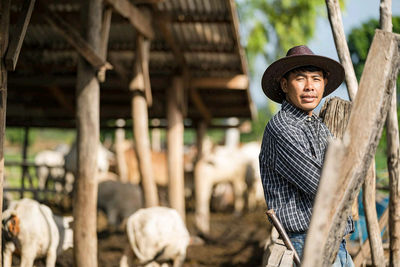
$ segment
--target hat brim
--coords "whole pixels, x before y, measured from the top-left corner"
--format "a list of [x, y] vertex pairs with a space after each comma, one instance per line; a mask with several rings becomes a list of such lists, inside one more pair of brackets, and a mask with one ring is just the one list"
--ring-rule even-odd
[[270, 65], [265, 71], [262, 78], [261, 83], [263, 91], [267, 97], [276, 102], [281, 103], [283, 102], [285, 95], [280, 86], [280, 81], [284, 74], [296, 68], [306, 66], [316, 66], [326, 71], [327, 75], [327, 82], [324, 93], [324, 97], [336, 90], [344, 80], [344, 68], [340, 63], [327, 57], [316, 55], [298, 55], [294, 56], [290, 56], [279, 59]]

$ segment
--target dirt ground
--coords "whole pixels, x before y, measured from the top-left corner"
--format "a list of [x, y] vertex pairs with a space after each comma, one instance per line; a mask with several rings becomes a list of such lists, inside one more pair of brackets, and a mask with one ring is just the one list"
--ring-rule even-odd
[[[241, 267], [260, 266], [262, 259], [264, 241], [268, 236], [270, 225], [266, 218], [264, 206], [252, 212], [247, 212], [239, 217], [230, 212], [216, 213], [211, 213], [211, 232], [209, 237], [203, 245], [192, 245], [188, 247], [184, 267], [209, 266], [219, 266], [223, 267], [232, 266]], [[123, 232], [111, 233], [104, 231], [98, 235], [99, 267], [117, 267], [128, 240]], [[58, 257], [56, 267], [69, 267], [73, 266], [72, 248]], [[187, 226], [191, 235], [195, 235], [194, 220], [194, 215], [192, 211], [187, 214]], [[37, 267], [45, 266], [43, 261], [36, 262]]]

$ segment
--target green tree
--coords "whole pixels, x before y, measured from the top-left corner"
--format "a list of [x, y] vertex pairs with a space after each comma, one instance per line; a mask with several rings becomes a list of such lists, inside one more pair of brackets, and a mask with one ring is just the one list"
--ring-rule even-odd
[[[371, 19], [360, 26], [360, 27], [352, 29], [348, 37], [348, 44], [353, 64], [355, 69], [356, 75], [359, 81], [364, 67], [368, 52], [374, 36], [376, 28], [379, 28], [379, 21], [375, 19]], [[393, 28], [393, 32], [398, 33], [400, 32], [400, 17], [393, 17], [392, 20]]]
[[321, 0], [237, 0], [239, 13], [242, 26], [242, 35], [246, 41], [245, 45], [250, 67], [250, 71], [253, 72], [255, 59], [257, 55], [263, 55], [269, 63], [277, 58], [282, 57], [287, 50], [294, 45], [305, 44], [313, 37], [317, 18], [325, 14], [325, 1]]

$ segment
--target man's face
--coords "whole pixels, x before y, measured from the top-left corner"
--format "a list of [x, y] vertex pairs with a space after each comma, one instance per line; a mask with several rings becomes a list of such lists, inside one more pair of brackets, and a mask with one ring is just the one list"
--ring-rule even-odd
[[298, 71], [289, 74], [288, 78], [282, 78], [280, 83], [282, 89], [286, 94], [286, 100], [298, 108], [306, 112], [310, 115], [312, 115], [312, 111], [317, 107], [321, 100], [323, 96], [325, 86], [327, 82], [326, 78], [324, 79], [322, 71], [308, 72], [310, 71]]

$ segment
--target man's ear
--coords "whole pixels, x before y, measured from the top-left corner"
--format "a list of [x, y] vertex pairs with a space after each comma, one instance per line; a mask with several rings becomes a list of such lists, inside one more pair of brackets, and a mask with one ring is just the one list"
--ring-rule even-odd
[[284, 93], [288, 93], [287, 83], [287, 79], [285, 78], [281, 78], [280, 83], [281, 88]]

